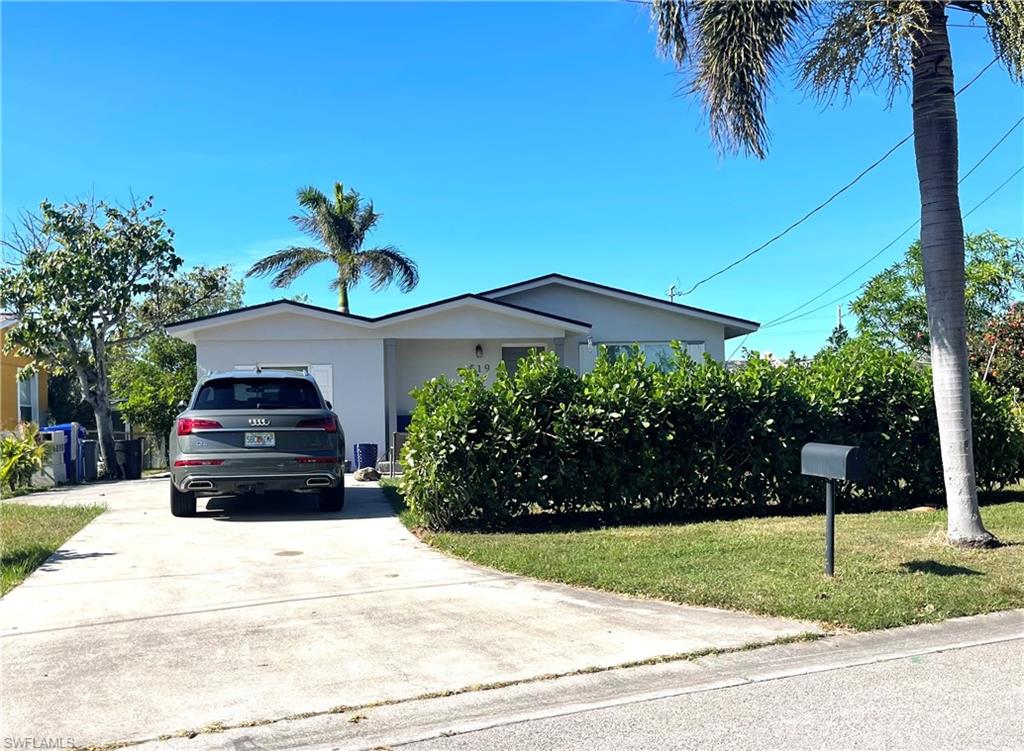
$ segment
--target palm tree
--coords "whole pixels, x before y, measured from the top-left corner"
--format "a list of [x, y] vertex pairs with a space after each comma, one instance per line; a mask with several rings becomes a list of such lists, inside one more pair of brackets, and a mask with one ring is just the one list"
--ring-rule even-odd
[[297, 200], [304, 213], [290, 218], [298, 228], [318, 242], [320, 247], [292, 246], [273, 253], [254, 264], [245, 276], [272, 276], [271, 286], [284, 289], [300, 275], [317, 264], [329, 261], [336, 266], [336, 274], [329, 285], [338, 292], [338, 309], [349, 314], [349, 290], [358, 283], [365, 274], [370, 280], [372, 290], [377, 291], [396, 281], [402, 292], [409, 292], [417, 285], [419, 278], [417, 264], [396, 248], [390, 245], [364, 249], [363, 244], [367, 235], [375, 226], [380, 216], [374, 209], [372, 201], [364, 203], [359, 193], [351, 189], [347, 193], [341, 183], [335, 182], [333, 202], [315, 187], [304, 187], [297, 192]]
[[657, 30], [659, 48], [692, 77], [686, 91], [702, 98], [712, 138], [723, 150], [766, 157], [769, 137], [764, 105], [781, 67], [794, 61], [800, 74], [797, 84], [830, 103], [862, 86], [886, 88], [891, 103], [910, 75], [915, 148], [921, 205], [921, 235], [931, 346], [931, 359], [948, 513], [947, 539], [954, 545], [983, 547], [998, 544], [982, 523], [978, 505], [972, 447], [970, 388], [965, 321], [964, 237], [958, 191], [958, 139], [952, 61], [947, 30], [947, 9], [985, 25], [996, 56], [1018, 82], [1024, 75], [1024, 4], [1019, 0], [914, 0], [815, 2], [804, 0], [753, 2], [721, 0], [652, 0], [652, 14]]

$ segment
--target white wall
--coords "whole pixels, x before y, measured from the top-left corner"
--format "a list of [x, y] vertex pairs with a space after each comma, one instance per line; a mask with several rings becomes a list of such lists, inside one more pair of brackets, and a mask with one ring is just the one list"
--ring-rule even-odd
[[305, 314], [272, 308], [266, 308], [259, 315], [242, 321], [228, 322], [213, 320], [203, 323], [195, 332], [195, 336], [208, 341], [271, 340], [291, 341], [297, 339], [313, 339], [330, 340], [345, 338], [380, 339], [380, 332], [333, 315], [326, 319]]
[[[431, 379], [443, 375], [457, 379], [459, 367], [475, 367], [486, 379], [486, 383], [492, 383], [494, 374], [501, 359], [501, 345], [543, 344], [549, 351], [554, 349], [554, 339], [517, 339], [479, 339], [457, 340], [398, 340], [396, 344], [397, 388], [396, 401], [398, 414], [410, 414], [416, 403], [409, 394], [412, 389]], [[475, 344], [481, 344], [484, 356], [477, 358], [475, 354]]]
[[[648, 306], [640, 302], [630, 302], [556, 283], [502, 296], [498, 299], [553, 314], [588, 322], [592, 325], [591, 335], [595, 344], [672, 341], [704, 341], [707, 353], [718, 361], [724, 360], [724, 325]], [[578, 370], [579, 366], [579, 343], [586, 342], [588, 336], [566, 336], [564, 364]]]
[[511, 339], [555, 337], [563, 335], [563, 330], [559, 325], [546, 320], [527, 320], [511, 311], [495, 310], [493, 305], [488, 309], [467, 304], [461, 307], [437, 311], [423, 317], [403, 322], [391, 322], [375, 330], [385, 338], [404, 339], [428, 339], [432, 340], [451, 339], [507, 338]]
[[235, 336], [254, 333], [244, 331], [242, 324], [218, 329], [218, 339], [202, 338], [203, 332], [197, 332], [197, 364], [201, 375], [214, 371], [231, 370], [237, 365], [260, 363], [293, 364], [298, 365], [331, 364], [333, 380], [333, 406], [341, 421], [346, 437], [348, 458], [352, 458], [352, 445], [358, 442], [377, 443], [381, 454], [385, 450], [384, 377], [383, 339], [338, 340], [334, 339], [299, 339], [296, 330], [284, 330], [290, 338], [281, 338], [280, 322], [267, 319], [263, 324], [266, 337], [255, 339], [223, 338], [230, 328]]

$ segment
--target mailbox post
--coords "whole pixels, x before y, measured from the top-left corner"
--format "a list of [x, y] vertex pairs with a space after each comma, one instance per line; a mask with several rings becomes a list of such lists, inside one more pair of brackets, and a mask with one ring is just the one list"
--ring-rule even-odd
[[834, 575], [835, 488], [835, 480], [858, 482], [862, 480], [866, 473], [866, 467], [861, 449], [853, 446], [818, 443], [808, 443], [801, 450], [801, 471], [803, 475], [822, 477], [826, 479], [825, 574], [830, 577]]
[[835, 505], [835, 480], [830, 478], [826, 480], [826, 522], [825, 545], [825, 574], [830, 577], [834, 575], [834, 539]]

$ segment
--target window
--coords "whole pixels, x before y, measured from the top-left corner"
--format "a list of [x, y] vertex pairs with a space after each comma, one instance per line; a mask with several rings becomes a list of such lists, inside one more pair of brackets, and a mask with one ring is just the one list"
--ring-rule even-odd
[[38, 416], [37, 412], [38, 408], [38, 375], [34, 374], [23, 379], [19, 371], [18, 390], [18, 400], [19, 422], [38, 422]]
[[703, 360], [703, 356], [706, 350], [705, 347], [705, 342], [700, 341], [698, 342], [685, 342], [685, 350], [688, 355], [697, 362], [701, 362]]
[[295, 378], [260, 378], [227, 378], [211, 380], [203, 385], [198, 394], [194, 408], [202, 410], [289, 409], [320, 409], [322, 405], [314, 385], [307, 380]]
[[[671, 368], [675, 357], [675, 352], [670, 342], [623, 343], [595, 342], [592, 346], [580, 344], [580, 373], [591, 372], [597, 356], [598, 348], [602, 346], [606, 348], [608, 357], [614, 359], [632, 352], [635, 347], [639, 347], [648, 362], [664, 370]], [[697, 362], [701, 362], [705, 351], [705, 341], [681, 341], [680, 345], [684, 353]]]
[[507, 371], [510, 375], [514, 375], [517, 369], [519, 360], [533, 352], [538, 351], [545, 351], [545, 345], [539, 344], [537, 345], [521, 345], [501, 346], [501, 353], [502, 359], [505, 364]]

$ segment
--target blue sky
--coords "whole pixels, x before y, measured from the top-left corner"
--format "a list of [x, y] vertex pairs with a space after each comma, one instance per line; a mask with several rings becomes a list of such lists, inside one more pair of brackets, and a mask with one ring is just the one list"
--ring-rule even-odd
[[[911, 129], [906, 92], [887, 111], [883, 96], [861, 92], [846, 106], [827, 109], [781, 85], [768, 110], [774, 141], [767, 161], [719, 155], [710, 143], [698, 103], [675, 95], [680, 79], [658, 55], [644, 8], [627, 3], [219, 4], [3, 3], [2, 11], [2, 201], [5, 218], [40, 202], [89, 194], [114, 199], [153, 193], [176, 232], [176, 247], [189, 265], [231, 263], [240, 273], [262, 254], [298, 240], [290, 221], [296, 188], [310, 183], [326, 190], [338, 179], [372, 198], [383, 215], [375, 242], [396, 244], [419, 262], [423, 281], [414, 293], [353, 291], [353, 312], [371, 315], [556, 271], [659, 296], [675, 281], [684, 288], [775, 234], [873, 161]], [[912, 146], [908, 144], [868, 177], [783, 240], [681, 300], [766, 323], [835, 282], [903, 231], [919, 214]], [[1024, 94], [995, 66], [958, 99], [962, 166], [973, 164], [1024, 111]], [[760, 350], [814, 352], [831, 331], [836, 311], [830, 308], [750, 337], [747, 345]], [[1023, 127], [962, 185], [964, 209], [978, 202], [1024, 162]], [[1010, 236], [1024, 235], [1020, 176], [967, 220], [968, 232], [990, 228]], [[958, 83], [964, 83], [993, 58], [983, 30], [952, 29]], [[335, 305], [326, 267], [307, 274], [285, 294], [306, 293], [316, 304]], [[844, 293], [902, 254], [903, 241], [817, 304]], [[283, 296], [260, 280], [248, 280], [246, 301], [254, 303]]]

